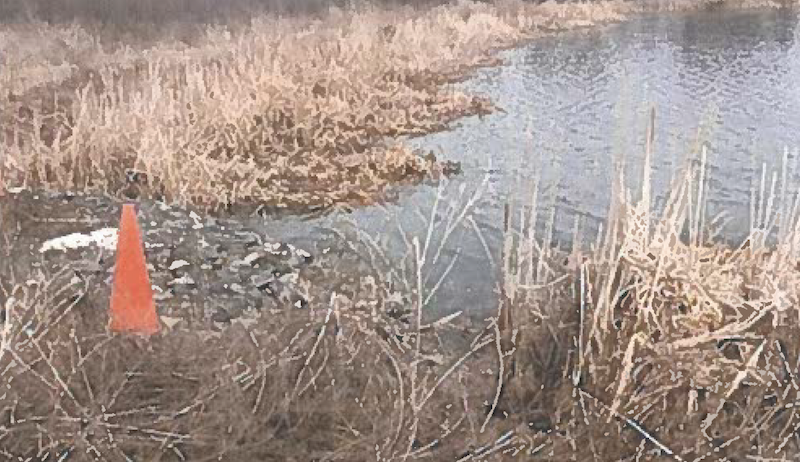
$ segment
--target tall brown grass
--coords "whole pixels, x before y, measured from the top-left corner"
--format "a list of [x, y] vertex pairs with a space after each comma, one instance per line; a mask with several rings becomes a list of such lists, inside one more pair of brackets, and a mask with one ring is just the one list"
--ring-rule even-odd
[[[517, 339], [502, 408], [513, 409], [519, 420], [544, 415], [553, 435], [536, 439], [542, 451], [569, 455], [577, 460], [728, 460], [795, 457], [800, 450], [795, 439], [798, 425], [793, 408], [799, 352], [796, 347], [798, 305], [797, 196], [787, 183], [788, 153], [783, 156], [783, 172], [774, 172], [771, 183], [764, 178], [755, 189], [751, 232], [739, 246], [722, 245], [714, 221], [706, 224], [707, 179], [705, 148], [691, 156], [674, 183], [665, 209], [659, 217], [651, 213], [648, 143], [641, 200], [629, 203], [630, 194], [615, 194], [606, 229], [589, 249], [576, 246], [570, 254], [549, 249], [547, 234], [541, 243], [530, 240], [536, 215], [529, 213], [520, 232], [509, 234], [505, 282], [507, 295], [500, 314], [513, 319]], [[523, 444], [531, 437], [522, 433], [508, 445]], [[769, 235], [778, 236], [778, 245], [767, 245]], [[620, 172], [616, 190], [624, 193]], [[684, 229], [689, 229], [688, 239], [680, 238]]]
[[[517, 1], [501, 1], [491, 4], [465, 1], [427, 9], [403, 8], [330, 9], [324, 16], [279, 17], [266, 12], [244, 21], [196, 26], [189, 35], [177, 26], [157, 35], [147, 23], [132, 26], [137, 36], [93, 23], [49, 23], [33, 21], [0, 25], [0, 56], [6, 71], [0, 74], [2, 174], [7, 187], [18, 186], [133, 196], [142, 194], [213, 209], [255, 204], [275, 208], [324, 208], [340, 202], [368, 203], [377, 200], [389, 185], [403, 179], [417, 179], [436, 173], [438, 164], [386, 140], [399, 135], [418, 135], [441, 129], [460, 116], [491, 111], [489, 101], [454, 91], [445, 83], [465, 76], [473, 67], [494, 63], [492, 52], [549, 31], [615, 20], [647, 8], [639, 4], [613, 1], [588, 4], [534, 4]], [[696, 8], [704, 2], [655, 3], [658, 8]]]
[[[108, 318], [92, 288], [100, 281], [75, 278], [70, 268], [52, 274], [43, 269], [2, 281], [3, 315], [0, 360], [3, 394], [0, 400], [0, 414], [6, 424], [0, 432], [0, 451], [6, 458], [141, 460], [393, 460], [412, 458], [457, 458], [489, 435], [480, 433], [480, 420], [485, 414], [480, 390], [490, 382], [492, 358], [481, 357], [492, 337], [480, 329], [470, 329], [464, 347], [441, 339], [450, 335], [466, 335], [456, 316], [431, 321], [420, 316], [439, 284], [426, 283], [447, 239], [475, 202], [475, 196], [433, 212], [448, 217], [446, 229], [431, 227], [419, 236], [408, 236], [415, 257], [402, 269], [380, 259], [360, 258], [358, 254], [375, 250], [362, 234], [340, 240], [329, 255], [345, 254], [320, 266], [322, 284], [310, 289], [308, 310], [276, 310], [219, 331], [209, 324], [195, 323], [191, 329], [175, 328], [145, 340], [108, 333]], [[351, 259], [347, 278], [337, 275], [344, 259]], [[390, 307], [402, 308], [392, 315]]]
[[[86, 457], [176, 460], [404, 460], [501, 460], [524, 454], [545, 460], [698, 460], [749, 457], [791, 458], [798, 453], [796, 402], [798, 269], [798, 200], [781, 171], [757, 185], [751, 232], [739, 247], [719, 244], [702, 209], [707, 197], [706, 153], [701, 148], [678, 175], [665, 210], [657, 217], [651, 212], [647, 167], [640, 201], [628, 201], [619, 177], [607, 227], [590, 246], [561, 251], [552, 246], [553, 212], [542, 205], [536, 180], [524, 208], [509, 207], [497, 315], [482, 322], [464, 323], [464, 313], [438, 318], [428, 313], [430, 301], [454, 265], [434, 273], [454, 229], [467, 223], [483, 189], [450, 202], [440, 193], [421, 234], [405, 236], [409, 259], [392, 262], [369, 233], [344, 234], [321, 269], [323, 284], [311, 289], [308, 310], [275, 311], [219, 331], [210, 328], [176, 329], [144, 341], [108, 334], [105, 310], [94, 304], [93, 281], [76, 279], [68, 268], [57, 274], [35, 272], [2, 282], [4, 304], [0, 356], [2, 382], [0, 452], [9, 458]], [[778, 245], [768, 246], [767, 235], [779, 235]], [[543, 218], [546, 224], [543, 236], [534, 225]]]

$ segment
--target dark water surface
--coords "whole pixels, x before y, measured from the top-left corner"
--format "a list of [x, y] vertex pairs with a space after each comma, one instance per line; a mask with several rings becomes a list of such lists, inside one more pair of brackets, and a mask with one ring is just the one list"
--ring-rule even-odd
[[[800, 143], [800, 29], [797, 14], [789, 11], [762, 12], [720, 12], [686, 15], [645, 16], [622, 24], [543, 39], [522, 48], [505, 52], [506, 65], [480, 71], [476, 77], [456, 87], [487, 95], [505, 110], [487, 117], [465, 119], [452, 130], [409, 141], [413, 146], [435, 150], [440, 157], [463, 162], [464, 174], [445, 187], [447, 201], [456, 198], [461, 187], [467, 195], [488, 175], [487, 189], [475, 215], [476, 222], [495, 261], [499, 261], [502, 238], [502, 209], [511, 195], [519, 202], [528, 197], [532, 179], [539, 174], [546, 188], [539, 204], [555, 204], [556, 238], [567, 242], [577, 215], [590, 233], [602, 222], [609, 204], [613, 156], [625, 154], [627, 186], [639, 190], [648, 112], [655, 107], [656, 123], [653, 180], [655, 206], [662, 202], [674, 168], [700, 141], [708, 146], [709, 214], [725, 211], [730, 217], [729, 236], [739, 236], [750, 228], [750, 184], [761, 181], [762, 166], [766, 166], [769, 179], [788, 151], [789, 168], [797, 162]], [[267, 222], [267, 234], [293, 237], [297, 240], [312, 239], [324, 228], [344, 217], [357, 221], [358, 226], [385, 243], [395, 258], [402, 257], [406, 245], [399, 235], [398, 221], [404, 230], [425, 240], [425, 228], [419, 215], [428, 216], [435, 196], [435, 188], [421, 187], [403, 193], [397, 204], [362, 209], [350, 214], [338, 213], [308, 222], [296, 219]], [[495, 283], [498, 273], [473, 227], [467, 223], [452, 234], [443, 256], [430, 275], [429, 290], [457, 252], [458, 261], [430, 307], [437, 312], [496, 308]], [[792, 172], [788, 177], [793, 185], [800, 183], [800, 176]], [[445, 231], [439, 226], [433, 241]]]

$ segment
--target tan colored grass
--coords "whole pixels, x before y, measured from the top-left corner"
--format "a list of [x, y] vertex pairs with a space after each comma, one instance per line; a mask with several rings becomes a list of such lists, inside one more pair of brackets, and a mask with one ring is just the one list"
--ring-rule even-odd
[[[429, 133], [464, 115], [491, 111], [489, 102], [449, 90], [443, 83], [462, 76], [475, 66], [491, 64], [491, 50], [516, 44], [545, 32], [617, 20], [644, 9], [626, 2], [611, 1], [594, 4], [541, 4], [505, 0], [496, 4], [463, 1], [430, 9], [385, 9], [333, 10], [322, 19], [255, 16], [251, 22], [201, 28], [190, 40], [180, 41], [176, 32], [159, 41], [110, 40], [94, 26], [35, 23], [1, 26], [0, 55], [10, 72], [0, 73], [3, 130], [0, 139], [4, 147], [3, 172], [8, 187], [19, 186], [131, 195], [144, 194], [213, 209], [249, 203], [276, 208], [320, 208], [343, 202], [371, 202], [397, 180], [427, 176], [437, 165], [425, 162], [405, 147], [385, 144], [388, 136]], [[703, 2], [683, 2], [681, 8], [698, 7]]]
[[[70, 267], [55, 274], [37, 270], [16, 279], [4, 267], [0, 290], [4, 320], [0, 327], [0, 414], [7, 423], [0, 432], [0, 454], [8, 458], [76, 457], [145, 460], [348, 460], [455, 459], [494, 434], [495, 428], [481, 434], [479, 421], [485, 415], [483, 396], [492, 392], [494, 357], [482, 354], [494, 339], [478, 327], [465, 334], [467, 346], [440, 343], [440, 336], [457, 335], [465, 328], [456, 315], [437, 319], [421, 316], [439, 285], [432, 271], [447, 240], [475, 204], [480, 191], [433, 211], [430, 225], [420, 236], [408, 236], [417, 255], [403, 270], [386, 261], [360, 257], [360, 252], [378, 252], [361, 233], [336, 241], [329, 254], [345, 256], [321, 262], [319, 283], [308, 288], [309, 308], [304, 310], [274, 310], [220, 330], [204, 322], [193, 322], [190, 329], [178, 326], [146, 340], [107, 332], [108, 317], [92, 289], [101, 281], [75, 278]], [[392, 306], [409, 312], [399, 316], [390, 313]], [[434, 230], [434, 222], [447, 224]], [[6, 251], [13, 252], [13, 238]]]
[[[557, 437], [533, 436], [535, 442], [560, 453], [571, 453], [580, 460], [591, 459], [659, 458], [651, 450], [674, 460], [695, 460], [770, 453], [774, 457], [791, 457], [799, 451], [793, 436], [799, 426], [794, 410], [798, 352], [796, 345], [800, 274], [797, 249], [797, 201], [788, 190], [787, 157], [784, 153], [783, 171], [766, 176], [752, 197], [755, 204], [751, 233], [737, 248], [718, 243], [705, 219], [706, 152], [702, 147], [677, 178], [662, 216], [653, 216], [649, 204], [649, 161], [645, 160], [642, 200], [629, 202], [630, 193], [619, 195], [600, 246], [588, 251], [576, 247], [571, 254], [532, 247], [521, 238], [530, 231], [510, 232], [506, 254], [515, 253], [503, 276], [517, 302], [510, 305], [518, 335], [514, 350], [515, 372], [505, 379], [508, 385], [500, 407], [511, 408], [521, 421], [544, 410], [560, 433]], [[778, 245], [769, 245], [766, 237], [774, 232], [779, 238]], [[519, 429], [519, 445], [532, 436]], [[617, 174], [618, 190], [622, 191], [622, 174]], [[690, 229], [689, 238], [680, 238], [683, 229]]]

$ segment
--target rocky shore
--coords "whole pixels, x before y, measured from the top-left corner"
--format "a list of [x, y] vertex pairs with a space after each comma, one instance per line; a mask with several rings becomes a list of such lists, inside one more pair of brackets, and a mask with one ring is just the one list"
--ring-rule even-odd
[[[296, 247], [291, 242], [269, 242], [262, 231], [233, 218], [215, 218], [155, 201], [137, 202], [138, 220], [143, 239], [153, 292], [161, 315], [185, 320], [189, 323], [208, 320], [225, 323], [237, 318], [257, 315], [265, 310], [284, 309], [304, 309], [308, 307], [309, 279], [319, 266], [319, 262], [310, 251]], [[18, 191], [0, 199], [0, 206], [3, 210], [1, 228], [6, 240], [8, 258], [2, 269], [4, 281], [11, 282], [14, 275], [24, 275], [31, 268], [49, 275], [69, 267], [77, 278], [92, 280], [90, 297], [101, 307], [108, 299], [113, 275], [120, 204], [112, 198]], [[313, 249], [323, 256], [329, 249]], [[37, 282], [29, 278], [29, 285]]]
[[[236, 324], [249, 328], [265, 316], [284, 316], [288, 311], [305, 312], [309, 320], [324, 318], [331, 308], [349, 319], [359, 319], [382, 336], [406, 343], [416, 328], [412, 318], [413, 294], [386, 278], [385, 269], [378, 268], [357, 250], [358, 244], [335, 232], [313, 240], [285, 238], [271, 239], [259, 220], [244, 216], [214, 216], [157, 201], [142, 200], [135, 202], [151, 286], [162, 325], [169, 330], [222, 331]], [[0, 251], [5, 255], [0, 264], [0, 307], [5, 307], [15, 285], [37, 290], [35, 285], [72, 278], [76, 295], [85, 286], [83, 305], [104, 312], [108, 311], [114, 272], [116, 245], [122, 202], [112, 197], [13, 190], [0, 199]], [[438, 342], [448, 348], [465, 348], [485, 325], [486, 313], [465, 310], [445, 317], [447, 329], [437, 330]]]

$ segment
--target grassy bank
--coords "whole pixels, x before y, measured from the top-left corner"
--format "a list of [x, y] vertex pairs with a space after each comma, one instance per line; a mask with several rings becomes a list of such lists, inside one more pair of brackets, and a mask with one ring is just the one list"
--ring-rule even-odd
[[[442, 281], [432, 271], [443, 258], [441, 241], [469, 220], [471, 201], [436, 201], [427, 233], [406, 237], [407, 261], [387, 262], [378, 244], [360, 235], [342, 237], [340, 255], [356, 260], [344, 271], [333, 258], [303, 310], [277, 310], [221, 330], [209, 323], [171, 329], [146, 341], [108, 333], [106, 307], [93, 304], [101, 278], [80, 278], [70, 267], [52, 275], [33, 265], [28, 273], [0, 281], [0, 455], [9, 460], [504, 460], [520, 457], [549, 460], [786, 460], [798, 455], [797, 376], [798, 201], [780, 174], [754, 191], [751, 235], [738, 247], [720, 246], [705, 216], [706, 159], [700, 151], [678, 176], [663, 216], [651, 216], [648, 180], [638, 202], [626, 202], [618, 176], [609, 220], [593, 246], [563, 252], [551, 249], [551, 236], [534, 234], [535, 223], [551, 213], [538, 206], [539, 185], [534, 182], [531, 200], [508, 210], [498, 313], [488, 320], [425, 319], [429, 298]], [[173, 201], [214, 208], [245, 204], [306, 208], [374, 200], [390, 185], [441, 169], [402, 146], [384, 145], [386, 136], [433, 131], [462, 114], [486, 110], [486, 102], [451, 92], [444, 83], [490, 61], [491, 51], [552, 30], [623, 18], [644, 8], [623, 3], [533, 5], [508, 2], [488, 5], [467, 3], [428, 10], [399, 9], [332, 12], [323, 19], [262, 16], [236, 27], [203, 26], [184, 40], [108, 37], [86, 25], [15, 24], [2, 26], [2, 56], [16, 65], [2, 75], [4, 176], [7, 185], [132, 195], [162, 195]], [[3, 262], [23, 250], [0, 238]], [[686, 9], [708, 4], [684, 2], [658, 6]], [[776, 231], [779, 245], [768, 247], [765, 236]]]
[[[788, 460], [798, 454], [796, 402], [798, 286], [798, 200], [781, 175], [755, 189], [752, 232], [737, 248], [718, 244], [702, 210], [708, 181], [702, 152], [678, 174], [666, 209], [658, 218], [649, 212], [648, 180], [638, 202], [628, 202], [616, 194], [606, 232], [588, 238], [595, 244], [566, 251], [553, 250], [548, 235], [533, 235], [533, 223], [550, 213], [537, 207], [537, 193], [519, 209], [509, 208], [498, 314], [482, 322], [450, 317], [431, 322], [423, 317], [430, 294], [439, 286], [432, 269], [451, 226], [466, 222], [471, 201], [431, 212], [430, 231], [406, 239], [411, 259], [406, 264], [384, 261], [374, 243], [355, 234], [341, 240], [355, 261], [347, 275], [311, 292], [308, 309], [276, 311], [222, 330], [176, 327], [146, 341], [107, 333], [105, 308], [90, 305], [93, 281], [76, 279], [68, 268], [59, 274], [30, 273], [7, 283], [0, 360], [2, 386], [0, 452], [9, 459], [204, 460], [508, 460], [515, 456], [546, 460]], [[767, 247], [765, 237], [775, 231], [779, 245]], [[407, 315], [390, 315], [399, 306]]]
[[[161, 22], [116, 26], [111, 16], [99, 22], [91, 1], [82, 3], [85, 13], [74, 12], [74, 22], [45, 23], [34, 19], [0, 25], [0, 53], [5, 71], [0, 73], [1, 143], [4, 152], [0, 175], [6, 187], [44, 188], [135, 197], [143, 195], [211, 209], [232, 208], [240, 205], [313, 210], [341, 203], [367, 204], [379, 199], [391, 184], [459, 171], [456, 165], [442, 165], [391, 140], [394, 136], [422, 134], [440, 130], [459, 117], [492, 111], [491, 103], [480, 96], [457, 93], [446, 82], [463, 78], [474, 67], [493, 64], [492, 51], [545, 33], [617, 20], [648, 9], [697, 9], [712, 3], [682, 1], [641, 4], [615, 1], [586, 4], [536, 4], [514, 1], [491, 3], [462, 2], [434, 7], [397, 6], [377, 8], [364, 5], [356, 9], [330, 9], [317, 15], [281, 16], [267, 10], [244, 19], [239, 15], [218, 24], [172, 20], [165, 9]], [[43, 16], [70, 17], [56, 5], [33, 4]], [[138, 18], [163, 2], [142, 2], [139, 12], [124, 10]]]
[[[546, 414], [555, 433], [533, 439], [552, 455], [567, 454], [575, 460], [788, 460], [800, 453], [797, 437], [798, 422], [794, 407], [798, 366], [797, 332], [798, 224], [797, 193], [789, 185], [788, 151], [782, 158], [782, 169], [753, 186], [749, 235], [736, 245], [722, 243], [718, 217], [708, 217], [705, 205], [709, 182], [705, 149], [690, 157], [673, 184], [663, 214], [655, 217], [651, 211], [649, 151], [644, 161], [643, 186], [639, 201], [631, 201], [618, 181], [612, 189], [613, 198], [606, 230], [582, 239], [576, 227], [576, 239], [593, 242], [589, 249], [574, 248], [570, 253], [549, 251], [549, 236], [532, 236], [537, 211], [522, 211], [523, 228], [508, 232], [504, 284], [498, 318], [508, 325], [509, 374], [504, 381], [507, 405], [517, 417]], [[522, 445], [531, 438], [520, 431], [514, 442]], [[777, 244], [767, 245], [768, 239], [777, 239]]]

